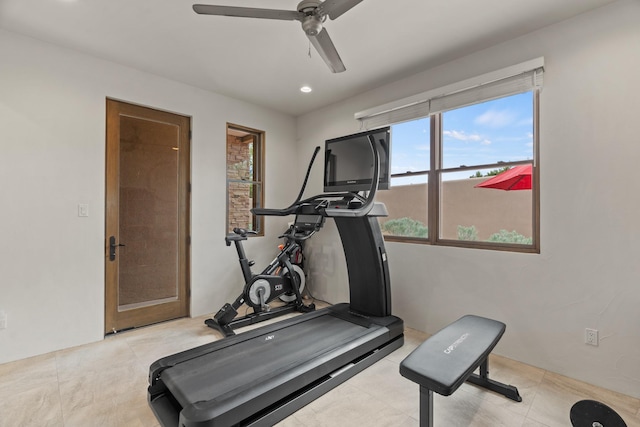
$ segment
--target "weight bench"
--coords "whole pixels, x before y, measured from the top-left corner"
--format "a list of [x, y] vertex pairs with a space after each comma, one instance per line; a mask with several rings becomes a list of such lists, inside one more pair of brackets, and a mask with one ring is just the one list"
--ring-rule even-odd
[[[518, 402], [523, 401], [516, 387], [497, 382], [488, 378], [488, 357], [504, 333], [506, 325], [501, 322], [473, 315], [466, 315], [442, 329], [423, 343], [400, 363], [400, 374], [410, 380], [420, 385], [420, 427], [433, 427], [433, 392], [446, 396], [453, 394], [465, 381], [486, 388]], [[480, 371], [479, 375], [473, 372], [479, 367]]]

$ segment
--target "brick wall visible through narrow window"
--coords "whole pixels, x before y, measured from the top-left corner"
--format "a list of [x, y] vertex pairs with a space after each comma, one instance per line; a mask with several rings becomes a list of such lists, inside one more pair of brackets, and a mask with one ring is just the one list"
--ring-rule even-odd
[[227, 125], [227, 132], [226, 148], [227, 158], [227, 232], [231, 232], [235, 227], [256, 231], [259, 235], [263, 234], [262, 218], [251, 214], [251, 208], [263, 206], [263, 156], [264, 132], [235, 125]]

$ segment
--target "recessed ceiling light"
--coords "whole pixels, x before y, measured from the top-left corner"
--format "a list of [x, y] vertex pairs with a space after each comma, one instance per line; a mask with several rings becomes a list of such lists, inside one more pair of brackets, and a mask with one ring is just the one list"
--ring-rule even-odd
[[312, 88], [308, 86], [302, 86], [300, 89], [300, 91], [304, 93], [308, 93], [312, 91]]

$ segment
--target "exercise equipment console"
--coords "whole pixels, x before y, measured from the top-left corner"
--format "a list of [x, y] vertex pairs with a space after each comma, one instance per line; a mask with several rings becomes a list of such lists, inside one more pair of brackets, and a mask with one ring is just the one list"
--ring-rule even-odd
[[376, 216], [386, 215], [386, 207], [373, 201], [379, 176], [379, 161], [375, 143], [370, 139], [375, 169], [367, 198], [355, 193], [340, 193], [324, 194], [301, 200], [318, 147], [311, 161], [300, 193], [293, 204], [283, 209], [253, 209], [254, 213], [261, 215], [320, 215], [334, 220], [343, 243], [349, 279], [350, 302], [307, 313], [163, 358], [150, 366], [148, 394], [149, 404], [162, 426], [198, 427], [205, 426], [271, 426], [403, 345], [403, 321], [391, 314], [390, 281], [384, 242]]
[[[506, 327], [504, 323], [473, 315], [466, 315], [444, 328], [428, 339], [401, 362], [400, 367], [401, 375], [420, 385], [420, 427], [433, 427], [433, 392], [446, 396], [451, 395], [466, 381], [501, 394], [517, 402], [523, 401], [516, 387], [497, 382], [488, 378], [488, 356], [503, 335]], [[473, 374], [479, 366], [480, 374]]]

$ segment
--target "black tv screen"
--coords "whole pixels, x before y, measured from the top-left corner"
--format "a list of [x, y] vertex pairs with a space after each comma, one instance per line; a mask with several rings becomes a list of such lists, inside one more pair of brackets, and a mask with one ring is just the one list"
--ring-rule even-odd
[[324, 192], [334, 192], [349, 191], [353, 192], [368, 191], [371, 187], [374, 171], [374, 160], [370, 142], [370, 137], [375, 140], [380, 162], [378, 189], [389, 189], [390, 173], [390, 150], [391, 136], [390, 127], [377, 129], [332, 139], [325, 141]]

